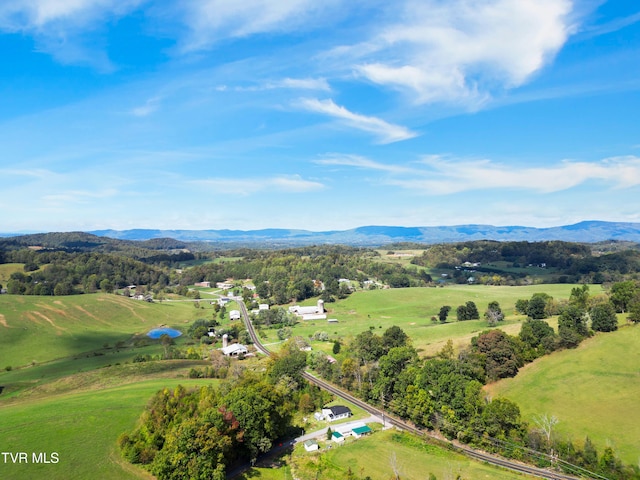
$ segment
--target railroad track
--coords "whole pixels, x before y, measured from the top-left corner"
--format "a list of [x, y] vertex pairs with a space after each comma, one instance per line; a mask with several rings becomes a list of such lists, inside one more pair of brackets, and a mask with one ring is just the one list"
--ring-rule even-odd
[[[393, 416], [387, 414], [375, 407], [345, 391], [305, 371], [301, 375], [309, 382], [355, 405], [373, 415], [383, 418], [384, 424], [388, 423], [398, 428], [422, 437], [427, 437], [440, 443], [451, 446], [457, 451], [471, 458], [505, 468], [537, 477], [552, 480], [576, 480], [580, 477], [572, 476], [557, 472], [539, 468], [506, 459], [464, 446], [454, 444]], [[246, 305], [240, 300], [236, 300], [240, 307], [244, 322], [256, 349], [260, 352], [268, 356], [272, 354], [260, 341], [250, 320]]]

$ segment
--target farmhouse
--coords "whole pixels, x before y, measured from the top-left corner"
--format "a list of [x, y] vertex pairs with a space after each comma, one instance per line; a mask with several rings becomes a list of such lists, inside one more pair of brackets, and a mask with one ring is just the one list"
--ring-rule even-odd
[[326, 319], [326, 315], [324, 313], [324, 301], [320, 298], [315, 306], [299, 306], [297, 305], [289, 307], [289, 312], [301, 317], [302, 317], [302, 320], [311, 320]]
[[349, 418], [352, 414], [351, 410], [348, 407], [340, 405], [330, 407], [322, 409], [322, 413], [325, 419], [330, 422], [347, 418]]

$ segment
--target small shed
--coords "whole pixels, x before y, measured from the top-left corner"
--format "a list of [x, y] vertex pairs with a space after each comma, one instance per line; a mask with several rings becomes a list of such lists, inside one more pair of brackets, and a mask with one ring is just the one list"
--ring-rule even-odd
[[337, 432], [334, 432], [333, 431], [331, 440], [337, 443], [341, 443], [344, 442], [345, 438], [344, 437], [341, 433]]
[[365, 425], [364, 426], [354, 427], [352, 430], [352, 436], [356, 438], [360, 438], [361, 436], [370, 434], [372, 432], [371, 428]]
[[309, 439], [311, 440], [306, 440], [304, 443], [304, 447], [307, 452], [315, 451], [319, 450], [319, 446], [317, 442], [315, 440]]
[[230, 321], [231, 320], [239, 320], [241, 317], [240, 311], [238, 310], [231, 310], [229, 314]]

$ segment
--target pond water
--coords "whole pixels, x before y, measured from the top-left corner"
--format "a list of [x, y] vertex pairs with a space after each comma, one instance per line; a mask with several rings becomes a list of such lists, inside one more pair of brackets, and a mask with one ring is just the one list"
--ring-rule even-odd
[[183, 333], [179, 331], [171, 328], [160, 328], [154, 329], [148, 332], [146, 335], [153, 339], [158, 339], [165, 334], [172, 338], [179, 337]]

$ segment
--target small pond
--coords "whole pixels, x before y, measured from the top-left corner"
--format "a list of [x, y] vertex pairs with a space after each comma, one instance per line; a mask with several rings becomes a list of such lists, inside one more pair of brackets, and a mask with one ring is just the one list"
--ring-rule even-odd
[[147, 336], [153, 339], [159, 339], [163, 335], [167, 335], [172, 338], [180, 337], [183, 332], [170, 328], [163, 327], [165, 328], [160, 328], [154, 329], [148, 332]]

